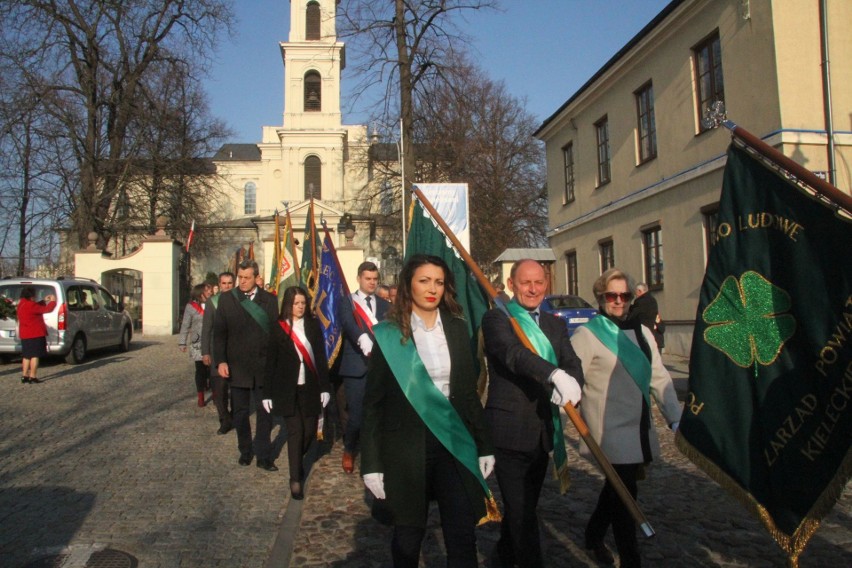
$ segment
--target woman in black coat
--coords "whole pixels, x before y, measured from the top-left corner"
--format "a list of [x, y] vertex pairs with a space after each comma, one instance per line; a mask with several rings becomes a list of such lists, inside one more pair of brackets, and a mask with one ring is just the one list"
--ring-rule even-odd
[[493, 450], [487, 433], [481, 404], [476, 391], [477, 376], [466, 325], [461, 308], [455, 300], [453, 275], [442, 259], [433, 256], [413, 255], [401, 271], [397, 299], [387, 320], [373, 327], [377, 343], [371, 354], [364, 403], [364, 426], [362, 432], [361, 472], [366, 486], [374, 496], [373, 515], [381, 521], [395, 525], [391, 544], [393, 563], [396, 568], [418, 566], [430, 500], [437, 500], [447, 555], [447, 565], [453, 567], [477, 567], [475, 525], [486, 517], [496, 521], [499, 515], [485, 481], [494, 466]]
[[328, 367], [321, 328], [308, 309], [307, 293], [301, 288], [294, 286], [284, 290], [278, 325], [273, 326], [270, 341], [263, 404], [267, 411], [284, 417], [287, 430], [287, 439], [291, 494], [293, 499], [302, 499], [304, 495], [302, 485], [304, 477], [303, 459], [316, 435], [319, 415], [330, 400], [330, 386], [328, 376]]

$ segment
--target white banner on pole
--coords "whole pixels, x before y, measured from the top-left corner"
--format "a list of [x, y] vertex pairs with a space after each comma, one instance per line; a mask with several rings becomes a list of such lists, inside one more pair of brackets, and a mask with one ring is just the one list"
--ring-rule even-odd
[[468, 187], [467, 183], [446, 183], [440, 184], [421, 183], [412, 185], [421, 190], [425, 196], [445, 221], [467, 251], [470, 251], [470, 218], [469, 214]]

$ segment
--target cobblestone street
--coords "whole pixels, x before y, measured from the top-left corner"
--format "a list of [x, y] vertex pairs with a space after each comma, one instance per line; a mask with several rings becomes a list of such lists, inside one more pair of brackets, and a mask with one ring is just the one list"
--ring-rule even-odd
[[[133, 342], [130, 352], [96, 354], [81, 366], [70, 366], [53, 359], [42, 364], [43, 385], [22, 385], [18, 361], [0, 367], [7, 394], [0, 406], [0, 566], [18, 568], [46, 556], [63, 553], [84, 558], [78, 565], [67, 559], [64, 566], [84, 566], [89, 553], [107, 547], [137, 557], [140, 567], [389, 566], [389, 530], [370, 519], [365, 492], [358, 476], [344, 474], [340, 467], [340, 444], [328, 441], [315, 449], [304, 501], [290, 503], [285, 451], [276, 462], [282, 471], [273, 473], [239, 465], [234, 432], [218, 437], [214, 405], [196, 408], [191, 360], [177, 349], [177, 337], [146, 337]], [[660, 428], [664, 456], [640, 485], [640, 505], [658, 535], [640, 544], [646, 566], [784, 567], [785, 557], [755, 519], [674, 449], [672, 433]], [[566, 496], [558, 496], [555, 480], [547, 480], [540, 508], [546, 558], [552, 567], [595, 566], [583, 549], [583, 529], [602, 485], [602, 475], [588, 462], [571, 451], [572, 486]], [[852, 492], [847, 488], [838, 507], [827, 517], [801, 557], [801, 567], [852, 566]], [[424, 548], [424, 566], [442, 566], [440, 531], [434, 514]], [[500, 529], [494, 524], [478, 529], [480, 558], [486, 566]], [[681, 393], [685, 388], [685, 359], [667, 358]], [[576, 448], [576, 433], [571, 425], [565, 429], [572, 445]], [[281, 449], [283, 432], [277, 426], [273, 433]]]

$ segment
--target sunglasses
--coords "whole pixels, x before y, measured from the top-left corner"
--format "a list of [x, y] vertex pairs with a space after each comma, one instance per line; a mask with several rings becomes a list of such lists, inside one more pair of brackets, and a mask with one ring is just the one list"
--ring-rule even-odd
[[621, 293], [615, 292], [606, 292], [603, 294], [607, 303], [613, 303], [620, 298], [623, 303], [627, 303], [632, 299], [633, 295], [631, 292], [625, 292]]

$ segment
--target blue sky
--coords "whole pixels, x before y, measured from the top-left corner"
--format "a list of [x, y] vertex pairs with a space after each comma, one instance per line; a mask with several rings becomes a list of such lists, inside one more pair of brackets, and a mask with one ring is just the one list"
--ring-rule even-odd
[[[498, 12], [468, 12], [464, 26], [473, 39], [472, 48], [481, 68], [493, 79], [504, 81], [511, 95], [527, 99], [527, 110], [541, 121], [547, 118], [645, 25], [668, 4], [670, 0], [502, 0], [503, 8]], [[289, 0], [238, 0], [235, 5], [238, 22], [234, 39], [224, 37], [205, 83], [213, 114], [224, 119], [236, 133], [233, 142], [255, 142], [260, 140], [262, 125], [282, 125], [283, 101], [283, 67], [278, 42], [288, 40], [290, 4]], [[344, 124], [364, 123], [368, 117], [356, 109], [344, 115]], [[348, 82], [346, 69], [343, 78], [344, 101]]]

